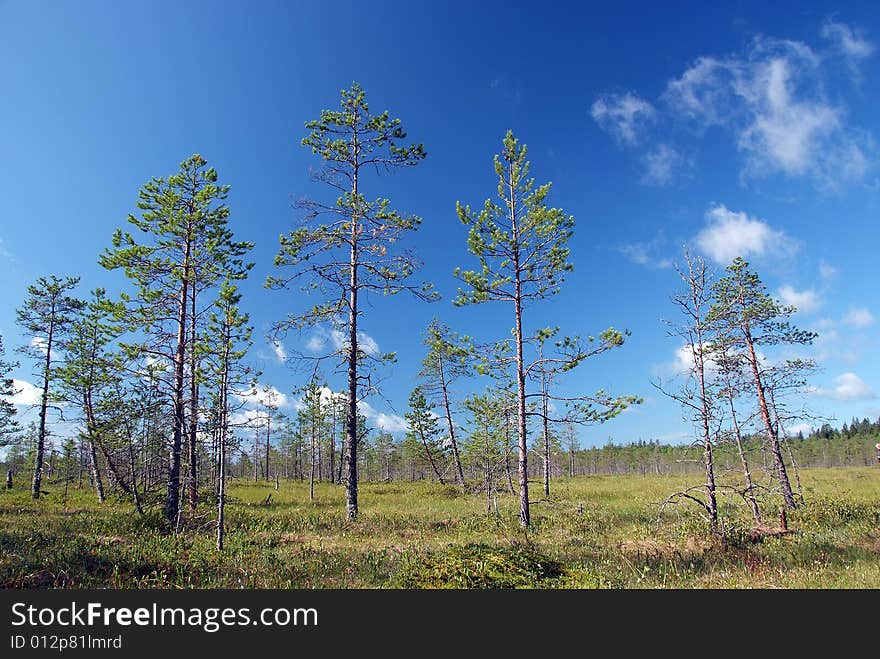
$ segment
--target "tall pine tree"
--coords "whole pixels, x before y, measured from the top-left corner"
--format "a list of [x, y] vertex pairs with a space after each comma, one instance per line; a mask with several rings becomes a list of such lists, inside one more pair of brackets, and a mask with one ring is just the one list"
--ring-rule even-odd
[[413, 285], [408, 281], [419, 264], [412, 255], [398, 248], [398, 242], [420, 225], [421, 218], [394, 210], [388, 198], [367, 198], [371, 173], [396, 170], [417, 165], [426, 155], [422, 144], [402, 144], [406, 137], [400, 119], [392, 118], [387, 110], [378, 114], [371, 113], [363, 89], [356, 83], [342, 91], [339, 110], [322, 110], [319, 118], [306, 123], [308, 134], [301, 142], [323, 161], [314, 178], [339, 193], [329, 204], [307, 199], [299, 203], [305, 214], [301, 226], [280, 238], [281, 248], [275, 259], [275, 266], [291, 269], [292, 273], [268, 277], [266, 284], [269, 288], [286, 289], [300, 281], [306, 291], [318, 291], [327, 297], [303, 313], [292, 313], [274, 326], [276, 338], [295, 328], [331, 324], [341, 338], [340, 347], [325, 357], [338, 359], [346, 370], [347, 384], [346, 432], [344, 450], [347, 518], [353, 521], [358, 513], [358, 400], [371, 393], [367, 361], [383, 357], [371, 354], [361, 346], [364, 296], [371, 292], [387, 295], [407, 292], [425, 300], [435, 299], [430, 284]]

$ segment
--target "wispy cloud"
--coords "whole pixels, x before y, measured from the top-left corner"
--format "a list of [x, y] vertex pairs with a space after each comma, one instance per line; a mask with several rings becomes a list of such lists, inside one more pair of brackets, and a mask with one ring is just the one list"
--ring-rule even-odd
[[15, 259], [11, 252], [7, 249], [2, 238], [0, 238], [0, 258], [5, 259], [11, 262], [15, 262]]
[[869, 309], [862, 307], [850, 309], [844, 317], [843, 322], [854, 327], [862, 328], [869, 327], [875, 323], [875, 318]]
[[[833, 188], [843, 181], [861, 179], [868, 169], [871, 140], [859, 131], [850, 129], [844, 124], [845, 108], [828, 101], [822, 55], [803, 42], [757, 37], [746, 51], [722, 57], [701, 57], [680, 76], [668, 82], [663, 98], [670, 114], [693, 121], [698, 127], [721, 126], [733, 133], [736, 145], [746, 158], [743, 174], [747, 177], [761, 177], [777, 173], [793, 177], [813, 177], [822, 188]], [[867, 53], [870, 46], [842, 24], [826, 24], [823, 33], [832, 38], [851, 55]]]
[[811, 313], [817, 310], [821, 305], [821, 301], [819, 295], [815, 290], [807, 289], [799, 291], [788, 285], [784, 285], [778, 289], [777, 294], [778, 299], [785, 305], [794, 305], [799, 313]]
[[617, 247], [618, 251], [634, 263], [652, 268], [662, 269], [672, 267], [672, 259], [656, 256], [657, 246], [655, 242], [635, 242], [622, 245]]
[[862, 36], [861, 31], [855, 30], [846, 24], [829, 20], [823, 25], [820, 36], [832, 42], [832, 46], [846, 57], [858, 60], [863, 59], [871, 55], [875, 45]]
[[709, 209], [706, 214], [707, 224], [695, 237], [694, 242], [701, 251], [719, 264], [727, 264], [738, 256], [745, 258], [755, 255], [764, 256], [771, 253], [776, 256], [789, 256], [797, 250], [797, 243], [781, 231], [775, 230], [765, 221], [748, 215], [744, 212], [735, 212], [728, 209], [723, 205], [718, 205]]
[[281, 342], [276, 340], [272, 342], [272, 347], [276, 358], [280, 363], [284, 363], [288, 360], [288, 356], [284, 346]]
[[834, 277], [837, 273], [837, 268], [831, 265], [824, 261], [821, 261], [819, 265], [819, 271], [820, 275], [823, 280], [828, 280]]
[[647, 185], [664, 186], [670, 183], [675, 178], [676, 170], [680, 169], [685, 161], [679, 152], [668, 144], [660, 144], [643, 157], [644, 173], [640, 182]]
[[636, 145], [639, 141], [639, 132], [643, 125], [655, 115], [655, 111], [652, 105], [632, 92], [627, 92], [623, 94], [606, 94], [598, 98], [591, 107], [591, 115], [601, 128], [612, 135], [621, 143], [629, 145]]
[[867, 383], [866, 383], [856, 374], [852, 372], [846, 372], [834, 378], [834, 386], [829, 389], [819, 387], [811, 389], [810, 393], [817, 396], [830, 398], [843, 401], [860, 400], [868, 400], [876, 398], [876, 394]]
[[[309, 337], [306, 341], [305, 347], [308, 351], [314, 354], [321, 353], [330, 345], [334, 351], [338, 351], [344, 348], [348, 345], [348, 338], [344, 332], [334, 329], [329, 331], [323, 328], [317, 328]], [[378, 343], [371, 336], [364, 332], [358, 332], [358, 347], [367, 354], [373, 356], [377, 356], [381, 353]]]

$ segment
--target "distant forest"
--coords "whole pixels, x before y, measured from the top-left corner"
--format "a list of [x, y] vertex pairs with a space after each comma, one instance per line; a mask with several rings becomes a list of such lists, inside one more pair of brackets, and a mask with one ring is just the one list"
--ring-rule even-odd
[[[551, 472], [555, 477], [568, 476], [633, 474], [671, 474], [700, 473], [704, 470], [701, 446], [644, 441], [617, 444], [610, 441], [602, 447], [580, 448], [564, 445], [555, 436], [551, 441]], [[838, 428], [826, 423], [806, 436], [801, 433], [784, 441], [794, 464], [803, 468], [868, 466], [877, 462], [875, 443], [880, 442], [880, 418], [873, 421], [854, 419]], [[367, 430], [362, 440], [363, 449], [359, 456], [359, 471], [364, 481], [422, 480], [435, 478], [422, 446], [406, 439], [397, 440], [389, 433]], [[57, 485], [67, 482], [76, 487], [94, 487], [87, 445], [81, 439], [77, 444], [69, 440], [62, 448], [50, 443], [46, 464], [49, 483]], [[280, 447], [271, 449], [272, 473], [285, 480], [309, 480], [308, 438], [288, 425], [286, 434], [283, 429]], [[36, 426], [31, 426], [9, 449], [5, 460], [0, 461], [3, 471], [11, 470], [14, 478], [20, 474], [27, 476], [36, 452]], [[265, 480], [266, 462], [261, 458], [255, 463], [247, 445], [239, 444], [229, 465], [230, 477]], [[142, 486], [145, 492], [161, 490], [164, 485], [164, 452], [157, 435], [155, 457], [146, 460]], [[330, 459], [329, 451], [317, 451], [316, 480], [338, 482], [339, 462]], [[715, 454], [719, 471], [733, 471], [740, 467], [736, 444], [722, 444], [716, 448]], [[511, 488], [516, 481], [516, 449], [513, 445], [500, 462], [505, 473], [499, 481], [509, 480]], [[479, 480], [481, 465], [479, 456], [469, 452], [465, 455], [464, 468], [469, 479]], [[540, 479], [543, 473], [543, 447], [539, 444], [534, 447], [530, 478]], [[745, 451], [761, 460], [763, 435], [752, 435], [744, 440]], [[120, 466], [123, 488], [130, 475]], [[764, 469], [771, 470], [773, 465], [763, 464]]]

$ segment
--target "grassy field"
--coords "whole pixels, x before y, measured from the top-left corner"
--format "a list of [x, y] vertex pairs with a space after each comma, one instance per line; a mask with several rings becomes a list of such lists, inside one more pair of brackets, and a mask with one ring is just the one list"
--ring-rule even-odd
[[[342, 488], [323, 483], [316, 488], [316, 501], [309, 503], [307, 484], [282, 482], [278, 492], [268, 483], [234, 482], [230, 490], [228, 545], [222, 554], [214, 551], [213, 510], [205, 506], [175, 534], [165, 531], [158, 508], [140, 517], [126, 501], [111, 501], [98, 506], [91, 491], [72, 489], [66, 501], [59, 486], [36, 503], [23, 487], [0, 493], [0, 586], [7, 588], [371, 588], [464, 587], [615, 588], [880, 588], [880, 468], [811, 469], [802, 473], [806, 505], [789, 516], [789, 535], [755, 538], [741, 503], [723, 502], [731, 527], [723, 540], [711, 535], [692, 504], [673, 505], [658, 521], [659, 503], [683, 484], [682, 477], [652, 476], [581, 477], [554, 481], [552, 499], [533, 504], [533, 528], [527, 535], [517, 526], [517, 501], [508, 495], [498, 499], [499, 515], [485, 513], [485, 499], [436, 484], [399, 482], [361, 485], [361, 516], [355, 524], [343, 521]], [[775, 514], [768, 524], [779, 524]]]

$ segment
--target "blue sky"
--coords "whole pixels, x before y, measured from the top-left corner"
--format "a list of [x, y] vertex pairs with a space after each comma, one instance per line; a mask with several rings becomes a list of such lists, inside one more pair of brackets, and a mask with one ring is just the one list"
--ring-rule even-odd
[[[231, 225], [239, 238], [255, 241], [253, 275], [243, 288], [257, 339], [252, 355], [268, 383], [288, 395], [302, 380], [262, 338], [273, 321], [304, 302], [295, 295], [262, 289], [281, 235], [294, 225], [293, 196], [330, 197], [307, 176], [314, 159], [300, 144], [304, 122], [337, 103], [339, 90], [356, 80], [364, 86], [373, 110], [389, 109], [429, 154], [419, 167], [371, 182], [375, 190], [425, 221], [409, 242], [426, 263], [419, 276], [436, 284], [444, 299], [432, 306], [398, 298], [371, 298], [362, 327], [383, 351], [396, 350], [400, 361], [384, 372], [386, 401], [371, 399], [372, 423], [397, 428], [422, 354], [421, 333], [433, 315], [481, 340], [506, 336], [510, 325], [508, 308], [452, 308], [454, 267], [475, 265], [454, 210], [456, 200], [476, 206], [495, 192], [491, 159], [508, 127], [528, 146], [534, 177], [554, 184], [550, 202], [576, 217], [571, 249], [575, 267], [560, 295], [529, 310], [526, 326], [560, 325], [564, 333], [594, 334], [611, 325], [633, 332], [625, 346], [582, 366], [564, 379], [565, 390], [643, 395], [646, 404], [582, 435], [583, 445], [656, 438], [678, 442], [688, 433], [677, 406], [656, 393], [650, 380], [675, 374], [679, 343], [667, 337], [662, 318], [675, 318], [669, 297], [680, 285], [670, 265], [686, 243], [720, 267], [738, 253], [749, 259], [778, 298], [799, 305], [796, 323], [821, 335], [808, 353], [822, 366], [803, 400], [813, 412], [839, 419], [880, 415], [877, 306], [880, 126], [880, 22], [874, 3], [679, 3], [673, 13], [662, 3], [615, 3], [613, 7], [575, 3], [412, 2], [235, 3], [0, 2], [0, 309], [0, 330], [9, 351], [22, 341], [13, 319], [28, 284], [49, 273], [82, 275], [82, 293], [98, 285], [117, 292], [127, 285], [121, 273], [102, 271], [96, 259], [135, 206], [139, 187], [152, 176], [168, 176], [187, 155], [200, 152], [230, 186]], [[307, 336], [286, 339], [288, 352], [306, 346]], [[26, 364], [15, 377], [35, 383]]]

